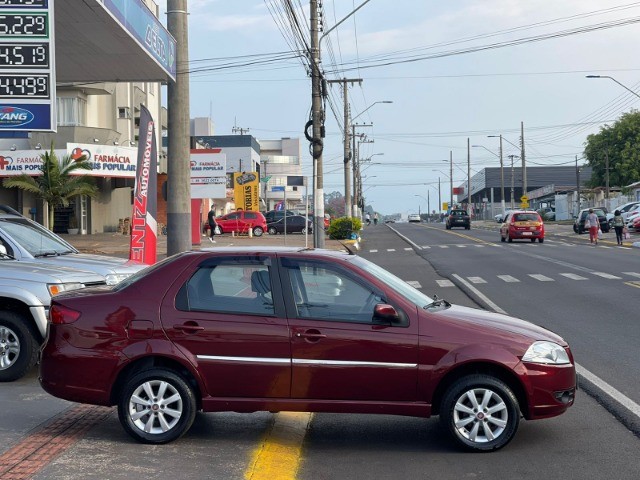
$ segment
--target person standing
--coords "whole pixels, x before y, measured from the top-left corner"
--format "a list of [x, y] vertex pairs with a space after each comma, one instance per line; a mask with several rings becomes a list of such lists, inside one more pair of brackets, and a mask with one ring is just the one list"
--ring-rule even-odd
[[376, 211], [374, 214], [374, 225], [377, 225], [378, 221], [378, 215]]
[[215, 239], [214, 239], [216, 227], [217, 227], [217, 224], [215, 220], [215, 205], [212, 204], [212, 205], [209, 212], [208, 213], [208, 222], [210, 229], [210, 240], [212, 243], [216, 243]]
[[624, 220], [619, 210], [616, 210], [614, 214], [613, 224], [616, 235], [617, 243], [619, 245], [623, 245], [623, 240]]
[[586, 218], [586, 222], [589, 222], [589, 227], [590, 243], [597, 246], [598, 242], [598, 238], [599, 222], [598, 218], [593, 209], [591, 208]]

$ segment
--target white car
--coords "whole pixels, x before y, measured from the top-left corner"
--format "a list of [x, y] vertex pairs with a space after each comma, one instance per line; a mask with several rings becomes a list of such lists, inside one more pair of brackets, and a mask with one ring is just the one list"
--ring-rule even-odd
[[506, 217], [512, 210], [508, 209], [506, 209], [504, 215], [501, 213], [500, 213], [494, 216], [494, 220], [495, 219], [497, 223], [502, 223]]
[[631, 215], [633, 215], [640, 211], [640, 202], [631, 202], [633, 203], [626, 204], [620, 207], [615, 209], [620, 211], [622, 216], [626, 223]]
[[630, 226], [633, 224], [634, 220], [640, 216], [640, 204], [635, 207], [624, 214], [623, 213], [623, 217], [625, 221], [625, 225]]
[[421, 218], [419, 214], [409, 214], [408, 217], [408, 222], [415, 222], [419, 223], [421, 222]]

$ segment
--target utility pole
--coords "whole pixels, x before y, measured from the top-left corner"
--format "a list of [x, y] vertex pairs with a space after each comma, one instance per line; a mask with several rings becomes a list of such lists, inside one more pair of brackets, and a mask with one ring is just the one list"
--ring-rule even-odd
[[516, 155], [509, 155], [509, 157], [511, 161], [511, 191], [510, 195], [511, 199], [510, 201], [512, 211], [515, 207], [514, 202], [514, 161], [513, 163], [514, 158], [518, 158], [517, 157]]
[[354, 152], [354, 163], [353, 167], [354, 171], [354, 205], [353, 216], [356, 217], [362, 218], [361, 212], [364, 208], [363, 204], [361, 209], [360, 206], [363, 200], [362, 195], [362, 182], [360, 168], [360, 157], [359, 159], [360, 144], [365, 143], [374, 143], [374, 140], [366, 140], [366, 136], [360, 134], [364, 139], [358, 141], [357, 144], [358, 144], [357, 148]]
[[351, 209], [352, 216], [357, 216], [357, 193], [358, 191], [356, 187], [358, 179], [357, 178], [357, 174], [359, 166], [356, 162], [359, 162], [359, 148], [356, 147], [357, 138], [363, 138], [364, 134], [356, 135], [356, 128], [365, 127], [370, 127], [374, 124], [353, 124], [352, 127], [352, 136], [351, 136], [353, 144], [352, 149], [353, 165], [352, 163], [353, 177], [353, 198], [352, 211]]
[[314, 214], [313, 231], [315, 248], [324, 248], [325, 244], [324, 221], [323, 163], [323, 146], [324, 114], [322, 104], [322, 79], [320, 69], [319, 19], [318, 0], [310, 0], [311, 65], [312, 87], [312, 124], [313, 128], [312, 139], [312, 148], [314, 183]]
[[450, 199], [449, 210], [453, 209], [453, 166], [452, 151], [450, 151]]
[[439, 176], [438, 179], [438, 206], [439, 204], [438, 211], [440, 213], [442, 213], [441, 191], [441, 181]]
[[[605, 197], [608, 201], [609, 199], [610, 192], [609, 179], [609, 161], [608, 150], [605, 150], [605, 156], [606, 164], [605, 162], [606, 174], [606, 186]], [[608, 209], [609, 205], [607, 205]]]
[[575, 158], [576, 166], [576, 178], [577, 200], [577, 208], [576, 217], [579, 213], [581, 208], [580, 189], [580, 171], [578, 165], [578, 157], [577, 154]]
[[523, 122], [521, 122], [521, 149], [522, 171], [522, 185], [523, 189], [522, 191], [522, 195], [527, 195], [527, 176], [526, 171], [525, 150], [524, 129]]
[[471, 173], [470, 164], [470, 140], [469, 136], [467, 140], [468, 154], [467, 177], [467, 190], [468, 188], [467, 197], [468, 197], [467, 212], [467, 213], [470, 217], [472, 212], [471, 199], [471, 178], [470, 171]]
[[351, 217], [351, 196], [350, 173], [350, 161], [351, 157], [350, 144], [349, 107], [348, 98], [348, 83], [352, 84], [357, 83], [361, 84], [363, 79], [348, 79], [344, 78], [340, 80], [328, 80], [328, 84], [335, 83], [341, 83], [343, 88], [344, 114], [344, 173], [345, 195], [345, 216]]
[[167, 0], [167, 27], [169, 32], [176, 40], [176, 58], [177, 66], [176, 81], [168, 83], [168, 130], [169, 134], [167, 174], [168, 178], [167, 187], [167, 223], [168, 227], [167, 242], [167, 256], [181, 252], [191, 250], [192, 244], [191, 238], [190, 197], [190, 153], [189, 136], [190, 114], [189, 106], [188, 41], [188, 23], [187, 0]]
[[505, 204], [505, 194], [504, 179], [503, 156], [503, 143], [502, 134], [499, 135], [500, 143], [499, 148], [500, 164], [501, 186], [501, 204], [503, 219], [506, 211]]
[[427, 192], [428, 196], [427, 197], [427, 204], [428, 208], [427, 217], [427, 221], [429, 224], [431, 216], [430, 201], [430, 191], [428, 188]]

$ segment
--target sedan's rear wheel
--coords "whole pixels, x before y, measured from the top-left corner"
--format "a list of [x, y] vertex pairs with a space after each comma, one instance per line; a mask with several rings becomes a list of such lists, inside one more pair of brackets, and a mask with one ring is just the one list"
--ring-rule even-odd
[[268, 229], [268, 233], [271, 235], [273, 235], [277, 234], [277, 231], [275, 227], [269, 227]]
[[196, 403], [194, 391], [183, 378], [171, 371], [163, 369], [151, 369], [139, 373], [129, 380], [123, 389], [118, 405], [118, 412], [120, 421], [125, 431], [135, 439], [143, 443], [158, 444], [168, 443], [182, 436], [191, 426], [194, 420], [196, 412]]
[[544, 238], [542, 237], [541, 237], [538, 239], [539, 243], [543, 243], [544, 242]]
[[514, 436], [518, 428], [520, 415], [519, 406], [516, 398], [509, 386], [497, 378], [486, 375], [471, 375], [459, 379], [448, 389], [443, 399], [440, 414], [441, 423], [458, 444], [466, 449], [478, 451], [489, 451], [501, 448], [507, 444]]
[[531, 238], [531, 243], [535, 243], [536, 239], [535, 238]]
[[253, 232], [254, 236], [258, 237], [262, 236], [264, 232], [262, 228], [260, 227], [255, 227], [253, 230]]
[[28, 325], [29, 319], [17, 313], [8, 311], [0, 311], [0, 382], [7, 382], [16, 380], [22, 377], [35, 365], [37, 358], [38, 346], [38, 342]]

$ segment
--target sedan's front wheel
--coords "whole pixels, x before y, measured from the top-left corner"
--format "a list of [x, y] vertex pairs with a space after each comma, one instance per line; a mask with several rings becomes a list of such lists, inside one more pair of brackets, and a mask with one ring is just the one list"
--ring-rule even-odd
[[458, 444], [466, 449], [477, 451], [492, 451], [503, 447], [512, 439], [518, 429], [520, 414], [518, 402], [510, 387], [497, 378], [486, 375], [469, 375], [458, 380], [448, 389], [443, 399], [440, 411], [440, 419], [443, 426]]
[[271, 235], [273, 235], [277, 234], [277, 231], [275, 227], [269, 227], [268, 229], [268, 233]]
[[260, 227], [255, 227], [253, 230], [253, 235], [257, 237], [258, 237], [262, 236], [264, 232], [262, 228]]
[[196, 403], [194, 391], [183, 378], [171, 371], [157, 368], [140, 372], [129, 380], [123, 389], [118, 405], [118, 413], [120, 421], [125, 431], [135, 439], [143, 443], [156, 444], [168, 443], [182, 436], [191, 426], [194, 420], [196, 412]]

